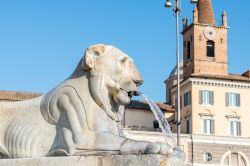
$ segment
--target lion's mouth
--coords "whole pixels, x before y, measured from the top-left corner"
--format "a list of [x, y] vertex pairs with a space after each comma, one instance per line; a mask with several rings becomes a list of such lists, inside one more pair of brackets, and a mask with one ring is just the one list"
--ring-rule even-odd
[[121, 88], [120, 89], [120, 90], [125, 91], [131, 99], [133, 96], [139, 96], [141, 93], [138, 91], [128, 91]]
[[130, 97], [135, 96], [139, 96], [141, 93], [138, 91], [129, 91], [128, 94], [128, 96], [132, 96]]

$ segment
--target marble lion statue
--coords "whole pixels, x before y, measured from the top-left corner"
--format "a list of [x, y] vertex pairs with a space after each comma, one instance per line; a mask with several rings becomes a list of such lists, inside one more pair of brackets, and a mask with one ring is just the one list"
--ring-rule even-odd
[[130, 102], [131, 97], [138, 92], [138, 87], [143, 81], [132, 59], [127, 55], [117, 48], [109, 45], [98, 44], [88, 47], [72, 75], [48, 93], [42, 96], [25, 101], [11, 102], [0, 102], [0, 156], [7, 158], [28, 158], [48, 156], [89, 154], [95, 154], [99, 152], [107, 152], [119, 154], [170, 154], [174, 151], [169, 145], [162, 143], [155, 143], [144, 141], [137, 141], [126, 138], [123, 133], [121, 125], [121, 121], [123, 117], [124, 106]]

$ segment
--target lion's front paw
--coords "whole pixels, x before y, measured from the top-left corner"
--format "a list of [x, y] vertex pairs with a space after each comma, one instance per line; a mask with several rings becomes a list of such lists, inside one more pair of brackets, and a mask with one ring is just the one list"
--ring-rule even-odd
[[146, 148], [145, 154], [162, 154], [167, 155], [165, 154], [169, 155], [172, 154], [173, 150], [173, 148], [167, 144], [157, 142], [155, 143], [149, 143]]
[[157, 142], [156, 143], [150, 142], [142, 141], [126, 140], [126, 141], [122, 146], [120, 149], [121, 153], [124, 154], [168, 154], [168, 155], [172, 154], [173, 150], [174, 149], [170, 146], [166, 144]]

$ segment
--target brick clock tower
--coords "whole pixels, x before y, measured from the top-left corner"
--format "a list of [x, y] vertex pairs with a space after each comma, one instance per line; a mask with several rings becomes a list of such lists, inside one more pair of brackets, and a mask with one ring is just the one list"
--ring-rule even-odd
[[183, 75], [184, 79], [187, 78], [193, 74], [198, 74], [227, 75], [228, 73], [227, 46], [227, 29], [228, 31], [227, 22], [227, 17], [226, 12], [223, 12], [222, 17], [222, 21], [221, 25], [216, 25], [214, 17], [213, 8], [212, 10], [211, 0], [199, 0], [198, 3], [193, 12], [193, 21], [189, 26], [186, 18], [183, 19], [183, 32], [182, 30], [183, 38]]

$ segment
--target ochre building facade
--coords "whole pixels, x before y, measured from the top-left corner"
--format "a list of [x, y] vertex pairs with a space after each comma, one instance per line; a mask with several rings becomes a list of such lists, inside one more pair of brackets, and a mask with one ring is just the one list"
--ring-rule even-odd
[[[182, 73], [180, 87], [181, 131], [182, 135], [189, 135], [188, 141], [184, 136], [185, 150], [188, 155], [188, 163], [195, 165], [235, 165], [244, 166], [249, 165], [250, 153], [250, 132], [249, 128], [250, 124], [249, 118], [250, 110], [250, 72], [249, 70], [242, 74], [234, 74], [228, 73], [228, 40], [227, 36], [228, 32], [227, 15], [225, 11], [221, 15], [222, 22], [217, 25], [215, 21], [211, 0], [199, 0], [197, 6], [193, 11], [193, 21], [189, 25], [186, 18], [183, 19], [183, 56]], [[177, 100], [176, 75], [172, 73], [166, 81], [167, 100], [173, 105], [177, 105]], [[173, 132], [177, 132], [176, 124], [177, 118], [175, 114], [170, 121]]]

